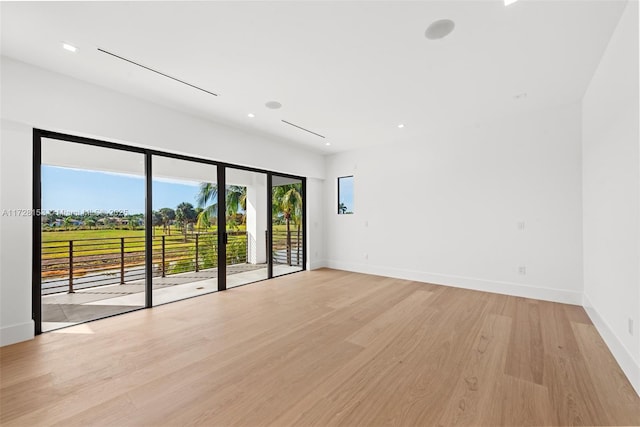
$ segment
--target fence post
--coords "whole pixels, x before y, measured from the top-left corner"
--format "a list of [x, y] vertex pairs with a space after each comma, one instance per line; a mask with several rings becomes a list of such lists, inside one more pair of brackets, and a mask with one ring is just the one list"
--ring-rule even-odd
[[70, 240], [69, 243], [69, 289], [68, 293], [74, 293], [73, 282], [73, 240]]
[[165, 272], [166, 268], [165, 263], [165, 235], [162, 235], [162, 277], [166, 277], [166, 273]]
[[199, 243], [199, 233], [196, 233], [195, 236], [195, 271], [198, 272], [199, 270], [199, 264], [198, 260], [199, 254], [199, 247], [198, 249]]
[[121, 278], [120, 279], [120, 284], [124, 284], [125, 282], [125, 238], [121, 236], [120, 255], [121, 260], [120, 258], [121, 263], [120, 274]]
[[300, 234], [301, 232], [300, 225], [298, 222], [297, 227], [297, 239], [296, 243], [297, 247], [296, 258], [296, 265], [300, 266], [299, 265], [301, 264], [300, 255], [300, 242], [301, 238]]

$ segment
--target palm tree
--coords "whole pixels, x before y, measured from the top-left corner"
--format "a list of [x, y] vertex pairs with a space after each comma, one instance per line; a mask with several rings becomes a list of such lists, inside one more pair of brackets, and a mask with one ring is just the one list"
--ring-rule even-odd
[[162, 219], [163, 231], [163, 233], [170, 235], [170, 231], [171, 229], [170, 227], [171, 223], [175, 218], [175, 212], [173, 209], [169, 208], [162, 208], [158, 211]]
[[158, 211], [153, 210], [152, 215], [152, 228], [153, 236], [155, 236], [156, 228], [158, 226], [163, 224], [163, 218], [162, 214]]
[[[281, 214], [284, 218], [286, 226], [286, 238], [287, 264], [292, 265], [291, 248], [292, 250], [290, 224], [292, 219], [297, 226], [299, 235], [302, 209], [302, 197], [299, 190], [301, 184], [289, 184], [273, 187], [272, 191], [273, 209], [273, 218]], [[299, 256], [299, 240], [298, 241], [298, 256]], [[296, 261], [299, 262], [299, 257]]]
[[[204, 209], [198, 214], [197, 223], [199, 227], [210, 223], [211, 218], [217, 216], [217, 193], [218, 195], [217, 185], [212, 183], [202, 182], [199, 186], [199, 193], [196, 199], [199, 207]], [[214, 202], [212, 203], [208, 205], [209, 202]]]
[[247, 192], [247, 187], [231, 185], [226, 187], [226, 202], [227, 214], [231, 215], [237, 213], [241, 210], [246, 212]]
[[211, 223], [211, 218], [207, 209], [200, 208], [196, 208], [200, 210], [197, 213], [196, 228], [199, 230], [204, 230], [206, 231], [209, 227]]
[[195, 209], [196, 217], [196, 224], [195, 224], [197, 232], [199, 232], [203, 229], [207, 230], [208, 226], [208, 221], [206, 222], [201, 222], [199, 221], [201, 216], [200, 214], [204, 211], [204, 209], [200, 207], [196, 207]]
[[69, 230], [69, 228], [72, 222], [72, 218], [69, 216], [70, 217], [66, 217], [63, 221], [63, 224], [66, 230]]
[[[237, 229], [236, 217], [239, 211], [246, 212], [246, 206], [247, 196], [246, 187], [232, 185], [226, 187], [226, 195], [225, 199], [226, 203], [226, 214], [230, 228]], [[243, 222], [244, 218], [240, 221]]]
[[184, 239], [186, 243], [187, 228], [188, 224], [195, 222], [197, 217], [196, 213], [192, 204], [187, 202], [181, 202], [177, 207], [175, 212], [176, 214], [176, 220], [180, 222], [182, 226], [183, 230]]
[[[198, 206], [204, 208], [198, 215], [198, 224], [207, 223], [210, 218], [217, 216], [218, 204], [217, 205], [218, 195], [218, 185], [204, 182], [200, 184], [200, 189], [197, 198]], [[247, 193], [247, 188], [243, 186], [230, 185], [226, 187], [225, 203], [226, 205], [226, 216], [230, 218], [230, 224], [235, 224], [234, 216], [240, 211], [246, 211]], [[207, 206], [210, 201], [214, 203]]]
[[[302, 213], [301, 183], [277, 186], [273, 187], [272, 192], [273, 201], [272, 208], [273, 219], [281, 215], [284, 219], [287, 233], [286, 243], [287, 253], [287, 263], [292, 266], [291, 221], [297, 226], [298, 237], [297, 254], [297, 262], [300, 262], [300, 237]], [[198, 224], [207, 224], [209, 219], [217, 214], [218, 189], [217, 184], [201, 182], [197, 201], [199, 206], [204, 208], [198, 215]], [[241, 211], [246, 211], [247, 197], [247, 187], [231, 185], [226, 187], [225, 202], [226, 206], [226, 216], [230, 219], [229, 224], [233, 227], [236, 214]]]

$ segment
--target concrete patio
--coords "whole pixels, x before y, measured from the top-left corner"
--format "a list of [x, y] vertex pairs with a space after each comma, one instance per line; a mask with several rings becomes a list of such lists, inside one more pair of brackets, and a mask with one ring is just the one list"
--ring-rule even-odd
[[[145, 305], [144, 280], [137, 280], [121, 284], [108, 285], [79, 290], [71, 294], [65, 292], [51, 295], [42, 295], [42, 331], [49, 331], [141, 308]], [[217, 291], [218, 268], [189, 272], [163, 277], [154, 277], [153, 282], [153, 304], [157, 305], [205, 294]], [[227, 289], [262, 280], [267, 279], [267, 264], [236, 264], [227, 266]], [[299, 266], [274, 265], [274, 276], [301, 270]]]

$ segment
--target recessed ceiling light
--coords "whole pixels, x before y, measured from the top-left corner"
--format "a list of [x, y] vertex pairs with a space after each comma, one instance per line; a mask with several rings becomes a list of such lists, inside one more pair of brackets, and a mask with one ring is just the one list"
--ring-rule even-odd
[[332, 144], [330, 142], [326, 142], [325, 144], [326, 146], [330, 146]]
[[255, 114], [251, 113], [250, 112], [247, 116], [250, 118], [254, 118], [255, 116]]
[[276, 101], [270, 101], [266, 103], [265, 106], [270, 109], [280, 109], [282, 106], [282, 104]]
[[519, 0], [504, 0], [504, 5], [507, 6], [508, 6], [518, 1]]
[[64, 49], [74, 53], [78, 50], [77, 49], [75, 46], [65, 43], [63, 43], [62, 46]]
[[427, 39], [434, 40], [442, 39], [448, 35], [453, 31], [455, 27], [455, 23], [451, 20], [447, 19], [441, 19], [443, 20], [438, 20], [429, 25], [425, 32], [425, 36]]
[[398, 124], [397, 127], [399, 128], [403, 128], [406, 126], [403, 124]]

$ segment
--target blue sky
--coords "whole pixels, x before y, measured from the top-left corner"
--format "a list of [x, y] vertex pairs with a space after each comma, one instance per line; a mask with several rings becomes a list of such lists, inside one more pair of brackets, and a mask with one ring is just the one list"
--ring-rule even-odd
[[340, 198], [339, 203], [341, 202], [345, 204], [347, 208], [347, 212], [353, 212], [354, 210], [353, 200], [354, 194], [354, 187], [353, 183], [354, 181], [353, 177], [348, 177], [349, 179], [345, 179], [343, 178], [339, 180], [340, 189], [339, 187], [340, 194]]
[[[144, 213], [145, 193], [145, 183], [143, 177], [57, 167], [42, 165], [42, 210], [93, 211], [101, 211], [124, 210], [131, 214]], [[178, 183], [154, 180], [153, 184], [154, 210], [166, 207], [174, 209], [180, 202], [188, 202], [197, 207], [196, 197], [198, 193], [197, 183], [182, 184]]]

